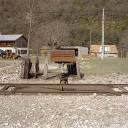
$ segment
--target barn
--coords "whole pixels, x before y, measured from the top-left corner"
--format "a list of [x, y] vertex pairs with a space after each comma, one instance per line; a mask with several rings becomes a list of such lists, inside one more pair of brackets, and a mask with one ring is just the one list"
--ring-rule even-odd
[[20, 55], [21, 56], [27, 54], [27, 49], [28, 51], [27, 44], [27, 39], [22, 35], [24, 34], [15, 34], [11, 35], [0, 35], [0, 49], [4, 50], [2, 51], [11, 50], [13, 54], [14, 52], [16, 55]]

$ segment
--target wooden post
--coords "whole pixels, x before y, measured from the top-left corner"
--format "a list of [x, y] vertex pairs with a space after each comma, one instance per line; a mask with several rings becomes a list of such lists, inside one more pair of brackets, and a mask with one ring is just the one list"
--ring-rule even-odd
[[22, 79], [26, 79], [30, 78], [30, 72], [32, 65], [32, 64], [29, 58], [23, 58], [21, 65], [21, 77]]
[[25, 58], [23, 58], [21, 64], [21, 72], [20, 76], [23, 80], [25, 76]]
[[76, 64], [77, 74], [78, 78], [81, 78], [80, 69], [79, 65], [79, 61], [77, 60], [76, 59]]
[[48, 77], [48, 59], [47, 54], [45, 58], [44, 71], [44, 78], [47, 79]]
[[121, 58], [123, 58], [123, 49], [121, 47]]
[[91, 50], [92, 38], [92, 32], [90, 28], [90, 45], [89, 49], [90, 47], [89, 51], [90, 49], [89, 53], [91, 56]]
[[64, 63], [61, 63], [60, 67], [61, 65], [61, 73], [64, 73]]
[[39, 59], [40, 58], [36, 57], [35, 64], [35, 76], [37, 79], [39, 72]]

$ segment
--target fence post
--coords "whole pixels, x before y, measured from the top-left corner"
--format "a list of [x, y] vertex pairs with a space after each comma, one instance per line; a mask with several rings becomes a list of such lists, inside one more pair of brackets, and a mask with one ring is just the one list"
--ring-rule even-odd
[[39, 59], [36, 55], [35, 66], [35, 76], [37, 79], [39, 72]]
[[77, 74], [78, 78], [81, 78], [80, 69], [79, 65], [79, 61], [77, 60], [76, 59], [76, 64]]
[[48, 75], [48, 59], [47, 54], [45, 58], [44, 71], [44, 78], [47, 79]]
[[26, 79], [30, 78], [30, 72], [32, 65], [32, 64], [29, 58], [23, 58], [22, 62], [21, 63], [21, 77], [22, 79]]

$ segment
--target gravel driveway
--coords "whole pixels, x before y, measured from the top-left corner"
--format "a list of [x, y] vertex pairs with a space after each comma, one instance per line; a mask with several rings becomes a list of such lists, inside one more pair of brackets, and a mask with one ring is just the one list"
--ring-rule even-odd
[[77, 95], [58, 95], [44, 94], [42, 95], [34, 95], [24, 96], [20, 95], [12, 96], [0, 96], [0, 128], [128, 128], [128, 96], [96, 96], [95, 94], [88, 96], [75, 94]]

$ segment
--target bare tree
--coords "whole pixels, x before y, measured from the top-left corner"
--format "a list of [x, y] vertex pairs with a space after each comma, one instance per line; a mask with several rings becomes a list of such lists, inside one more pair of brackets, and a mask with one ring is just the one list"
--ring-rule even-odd
[[69, 9], [72, 5], [74, 0], [38, 0], [37, 2], [39, 5], [40, 11], [48, 12], [46, 11], [51, 12], [55, 12], [64, 11], [65, 9], [65, 11]]
[[48, 44], [52, 47], [54, 47], [56, 45], [58, 46], [63, 45], [67, 43], [67, 41], [69, 34], [69, 29], [66, 23], [57, 21], [54, 21], [46, 25], [43, 25], [41, 26], [39, 31], [41, 32], [42, 37], [45, 42], [45, 44], [49, 45]]
[[123, 31], [120, 38], [119, 45], [120, 57], [127, 57], [128, 55], [128, 42], [127, 44], [128, 40], [128, 30], [124, 30], [126, 31]]

